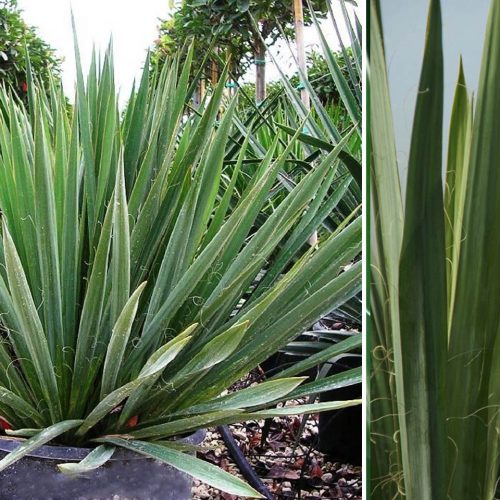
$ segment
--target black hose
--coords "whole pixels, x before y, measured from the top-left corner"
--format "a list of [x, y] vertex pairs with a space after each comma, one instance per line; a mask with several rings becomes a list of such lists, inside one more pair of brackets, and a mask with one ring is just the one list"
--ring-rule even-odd
[[269, 500], [273, 500], [273, 495], [259, 477], [242, 452], [227, 425], [221, 425], [217, 427], [217, 429], [221, 436], [230, 454], [234, 460], [243, 476], [251, 486]]

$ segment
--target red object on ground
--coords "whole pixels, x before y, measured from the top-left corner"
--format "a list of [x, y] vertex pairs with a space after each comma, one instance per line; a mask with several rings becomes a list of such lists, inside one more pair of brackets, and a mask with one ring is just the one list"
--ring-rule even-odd
[[321, 478], [323, 474], [323, 472], [322, 468], [318, 465], [314, 465], [311, 470], [310, 473], [311, 478]]
[[137, 426], [138, 422], [138, 416], [136, 415], [132, 417], [127, 421], [126, 427], [130, 428], [133, 427]]
[[22, 82], [21, 83], [21, 88], [24, 93], [27, 93], [28, 89], [28, 86], [26, 82], [24, 81]]
[[12, 429], [12, 425], [4, 418], [0, 416], [0, 428], [4, 430], [10, 430]]

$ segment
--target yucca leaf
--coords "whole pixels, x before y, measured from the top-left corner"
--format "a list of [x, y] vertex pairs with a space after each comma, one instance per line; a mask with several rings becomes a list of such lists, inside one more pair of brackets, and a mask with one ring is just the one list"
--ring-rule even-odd
[[305, 396], [314, 395], [340, 388], [362, 383], [362, 367], [358, 367], [330, 376], [324, 377], [309, 383], [305, 384], [291, 392], [286, 399], [297, 399]]
[[361, 347], [362, 343], [362, 338], [361, 334], [355, 334], [349, 338], [320, 351], [320, 352], [293, 364], [292, 366], [278, 373], [271, 378], [276, 379], [293, 376], [306, 371], [315, 366], [317, 366], [337, 356]]
[[140, 153], [141, 146], [144, 139], [144, 129], [143, 127], [145, 119], [149, 86], [150, 54], [148, 53], [144, 65], [139, 88], [134, 98], [134, 105], [131, 112], [131, 115], [126, 137], [126, 145], [124, 153], [124, 172], [128, 193], [131, 188], [134, 177], [133, 173], [137, 163]]
[[22, 429], [15, 429], [17, 430], [6, 429], [5, 431], [7, 436], [18, 437], [29, 438], [41, 432], [42, 428], [26, 428]]
[[113, 180], [113, 176], [116, 170], [116, 150], [118, 146], [119, 140], [117, 136], [117, 126], [118, 114], [113, 77], [113, 70], [110, 52], [111, 46], [106, 53], [101, 81], [99, 87], [99, 115], [98, 126], [94, 132], [97, 144], [96, 151], [96, 162], [99, 173], [97, 180], [96, 193], [96, 208], [98, 219], [101, 219], [110, 184]]
[[[169, 363], [174, 360], [180, 351], [188, 344], [191, 339], [191, 335], [193, 331], [199, 325], [195, 324], [189, 327], [169, 342], [157, 350], [148, 360], [140, 372], [139, 377], [144, 376], [160, 358]], [[123, 427], [128, 420], [132, 417], [134, 412], [146, 398], [150, 390], [162, 373], [157, 372], [144, 381], [140, 386], [131, 393], [126, 402], [119, 418], [118, 427]]]
[[243, 322], [235, 325], [219, 335], [209, 342], [183, 367], [173, 376], [170, 382], [173, 384], [179, 383], [189, 377], [202, 371], [204, 371], [224, 360], [233, 353], [241, 341], [248, 327], [248, 322]]
[[[352, 176], [359, 186], [362, 186], [362, 165], [351, 155], [345, 151], [341, 151], [337, 154], [341, 160], [346, 166]], [[325, 141], [304, 133], [300, 133], [298, 137], [300, 141], [312, 146], [317, 147], [326, 151], [332, 151], [335, 147], [330, 143]], [[296, 131], [294, 129], [285, 125], [276, 122], [277, 126], [288, 133], [293, 135]]]
[[269, 418], [290, 416], [291, 415], [301, 415], [336, 410], [358, 405], [362, 402], [359, 398], [355, 400], [351, 400], [310, 404], [304, 404], [293, 406], [287, 406], [279, 408], [269, 409], [254, 412], [247, 415], [249, 419]]
[[[17, 367], [12, 364], [11, 354], [8, 349], [8, 343], [4, 341], [0, 341], [0, 384], [4, 386], [8, 390], [10, 390], [25, 401], [29, 401], [32, 395], [28, 389], [25, 381], [21, 378], [21, 374]], [[4, 285], [2, 278], [0, 278], [0, 296], [2, 293], [2, 288]], [[0, 297], [0, 303], [3, 305], [3, 302]]]
[[112, 282], [111, 295], [110, 319], [113, 324], [117, 321], [120, 314], [129, 299], [130, 289], [130, 238], [127, 202], [125, 188], [125, 179], [123, 167], [123, 159], [120, 157], [118, 171], [116, 177], [113, 213], [113, 224], [111, 258], [111, 278]]
[[[361, 74], [362, 60], [361, 41], [353, 29], [352, 22], [347, 9], [345, 0], [340, 0], [340, 3], [344, 20], [349, 36], [353, 50], [354, 60], [356, 68], [358, 74]], [[332, 10], [331, 5], [327, 4], [330, 15], [333, 19], [334, 16]], [[356, 19], [356, 15], [354, 14], [354, 15]]]
[[81, 315], [76, 348], [70, 406], [70, 410], [77, 414], [85, 403], [85, 396], [90, 390], [89, 384], [81, 384], [81, 380], [86, 380], [93, 377], [98, 364], [101, 360], [95, 357], [95, 351], [99, 336], [102, 332], [99, 327], [101, 323], [105, 296], [108, 266], [108, 257], [111, 241], [112, 215], [113, 210], [109, 206], [100, 235], [99, 243], [95, 255], [94, 263], [87, 286]]
[[85, 182], [85, 200], [88, 219], [89, 240], [93, 241], [96, 210], [96, 191], [95, 168], [95, 161], [92, 144], [92, 139], [91, 122], [88, 103], [86, 96], [82, 69], [79, 48], [76, 33], [76, 28], [74, 18], [72, 13], [72, 20], [76, 68], [77, 91], [76, 104], [78, 111], [79, 127], [81, 135], [83, 158], [83, 167]]
[[325, 36], [321, 28], [314, 10], [309, 3], [310, 11], [315, 27], [320, 39], [320, 41], [330, 73], [335, 83], [336, 88], [340, 95], [345, 107], [354, 123], [360, 126], [361, 120], [361, 111], [359, 103], [355, 98], [346, 79], [343, 74], [328, 44]]
[[[373, 212], [372, 235], [374, 235], [372, 247], [370, 309], [372, 375], [370, 381], [370, 418], [372, 446], [371, 474], [373, 486], [371, 493], [379, 498], [393, 497], [404, 491], [404, 483], [395, 479], [395, 471], [401, 475], [403, 464], [408, 464], [408, 448], [395, 443], [392, 436], [398, 432], [402, 440], [406, 440], [405, 420], [398, 417], [404, 413], [404, 393], [401, 372], [396, 369], [402, 358], [399, 328], [399, 265], [403, 227], [403, 212], [392, 115], [382, 33], [381, 18], [377, 2], [372, 2], [370, 6], [372, 23], [370, 35], [370, 103], [372, 156], [371, 167], [371, 204]], [[395, 372], [394, 379], [386, 375]]]
[[28, 419], [34, 422], [39, 425], [43, 425], [43, 418], [36, 409], [32, 406], [30, 402], [26, 401], [13, 392], [4, 387], [0, 387], [0, 397], [2, 404], [8, 406], [13, 410], [20, 416]]
[[[500, 109], [500, 96], [494, 79], [500, 68], [500, 3], [492, 1], [487, 24], [471, 143], [466, 192], [463, 211], [463, 228], [456, 283], [455, 301], [450, 329], [447, 371], [448, 386], [447, 419], [449, 436], [454, 446], [448, 462], [448, 495], [454, 499], [466, 496], [485, 498], [494, 498], [498, 474], [498, 455], [499, 447], [498, 430], [489, 409], [498, 408], [500, 401], [497, 381], [493, 378], [497, 372], [498, 360], [494, 357], [498, 336], [498, 313], [494, 299], [500, 295], [500, 262], [494, 249], [500, 244], [500, 235], [494, 230], [500, 214], [498, 164], [500, 145], [495, 133], [497, 117]], [[477, 479], [467, 483], [465, 476], [472, 466]], [[476, 453], [479, 448], [486, 451], [482, 454]], [[492, 462], [488, 457], [497, 457]]]
[[67, 475], [77, 475], [87, 473], [100, 467], [106, 463], [112, 456], [114, 454], [115, 448], [111, 446], [101, 445], [91, 451], [84, 459], [77, 463], [64, 463], [57, 466], [60, 471]]
[[232, 422], [244, 413], [242, 409], [229, 409], [205, 413], [198, 415], [185, 417], [165, 423], [156, 425], [147, 425], [142, 429], [130, 431], [129, 435], [137, 439], [152, 438], [156, 437], [163, 439], [172, 436], [178, 435], [179, 433], [188, 432], [198, 429], [221, 424], [227, 422]]
[[80, 196], [80, 176], [79, 167], [80, 161], [78, 137], [79, 137], [78, 118], [76, 113], [72, 122], [68, 158], [67, 173], [65, 179], [65, 192], [61, 241], [61, 290], [62, 290], [64, 330], [66, 334], [67, 345], [74, 346], [74, 341], [70, 333], [75, 331], [76, 325], [77, 298], [79, 293], [79, 280], [74, 279], [74, 275], [79, 275], [81, 267], [79, 262], [81, 241], [80, 237], [78, 211]]
[[281, 248], [274, 262], [259, 285], [261, 289], [265, 289], [274, 281], [304, 244], [306, 243], [314, 231], [333, 210], [340, 200], [345, 194], [350, 182], [350, 179], [342, 183], [336, 188], [327, 202], [323, 203], [325, 197], [334, 177], [336, 170], [332, 169], [325, 179], [323, 184], [307, 211], [286, 242]]
[[441, 166], [443, 95], [443, 66], [440, 4], [438, 0], [432, 0], [430, 7], [427, 36], [414, 120], [409, 161], [403, 238], [400, 265], [399, 292], [402, 364], [401, 368], [405, 402], [404, 411], [400, 418], [405, 419], [407, 435], [400, 438], [409, 440], [401, 444], [411, 450], [405, 469], [405, 488], [409, 498], [434, 499], [446, 497], [445, 465], [446, 461], [442, 451], [446, 445], [443, 395], [444, 391], [447, 336], [446, 261], [444, 235], [444, 218], [442, 172]]
[[65, 420], [52, 425], [46, 428], [34, 436], [25, 441], [22, 441], [16, 449], [5, 456], [0, 462], [0, 471], [2, 471], [31, 452], [68, 431], [69, 431], [81, 424], [82, 420]]
[[[34, 143], [22, 132], [28, 125], [28, 117], [21, 113], [16, 111], [12, 102], [9, 107], [9, 129], [6, 125], [2, 127], [6, 134], [10, 130], [10, 140], [12, 148], [11, 168], [15, 181], [15, 185], [19, 188], [19, 192], [13, 201], [11, 207], [12, 216], [17, 212], [19, 223], [12, 228], [15, 241], [23, 241], [24, 252], [20, 256], [31, 282], [36, 288], [32, 292], [35, 302], [39, 303], [41, 283], [40, 270], [38, 263], [37, 236], [32, 221], [35, 215], [35, 202], [33, 194], [34, 186], [33, 178], [34, 150]], [[13, 185], [4, 178], [2, 183], [9, 196], [14, 197]], [[8, 147], [5, 143], [2, 153]], [[3, 169], [7, 170], [7, 163]], [[7, 215], [10, 211], [4, 211]], [[4, 160], [8, 159], [4, 155]], [[20, 236], [16, 233], [20, 231]]]
[[[301, 297], [300, 303], [277, 321], [267, 323], [264, 334], [256, 322], [250, 325], [249, 330], [246, 336], [248, 339], [243, 346], [230, 356], [220, 365], [220, 369], [224, 370], [228, 380], [237, 380], [248, 368], [251, 363], [248, 357], [251, 353], [252, 358], [261, 362], [276, 350], [276, 345], [283, 345], [292, 340], [308, 326], [312, 324], [327, 313], [337, 303], [344, 302], [360, 290], [361, 285], [360, 278], [361, 265], [358, 263], [306, 298]], [[217, 373], [211, 371], [198, 386], [215, 391], [218, 387], [214, 385]], [[259, 331], [259, 336], [253, 333]]]
[[138, 441], [107, 437], [102, 439], [103, 442], [126, 448], [154, 459], [162, 461], [181, 471], [186, 473], [218, 489], [234, 495], [256, 498], [263, 498], [260, 494], [241, 480], [233, 476], [213, 465], [178, 451], [173, 448], [169, 449], [166, 444], [161, 445]]
[[462, 232], [463, 214], [468, 175], [470, 148], [470, 144], [472, 133], [472, 109], [466, 86], [462, 62], [461, 60], [450, 121], [450, 128], [448, 146], [448, 154], [445, 189], [445, 214], [447, 275], [449, 312], [450, 317], [453, 311], [456, 289], [456, 283], [461, 241], [464, 236]]
[[243, 143], [235, 166], [230, 181], [210, 223], [207, 233], [203, 239], [202, 245], [205, 246], [210, 242], [222, 225], [226, 216], [234, 191], [235, 187], [245, 155], [247, 152], [248, 144], [251, 137], [247, 134]]
[[282, 400], [306, 379], [306, 377], [285, 378], [260, 383], [256, 385], [218, 398], [201, 404], [192, 406], [185, 410], [177, 413], [177, 415], [181, 415], [203, 413], [233, 409], [242, 409], [266, 404], [278, 400]]
[[30, 355], [30, 359], [38, 376], [43, 396], [49, 407], [50, 417], [53, 421], [59, 421], [61, 414], [61, 408], [57, 383], [46, 337], [32, 297], [26, 277], [8, 229], [4, 220], [3, 227], [3, 237], [5, 248], [5, 262], [14, 311], [20, 327], [24, 333], [23, 337]]
[[144, 283], [136, 289], [128, 300], [115, 323], [106, 353], [106, 357], [104, 361], [101, 389], [101, 399], [115, 389], [119, 373], [123, 360], [133, 322], [135, 318], [138, 306], [138, 302], [146, 284]]
[[43, 294], [43, 322], [52, 360], [58, 374], [61, 378], [61, 392], [66, 395], [68, 382], [68, 372], [63, 375], [62, 370], [66, 362], [63, 355], [65, 344], [63, 329], [60, 276], [57, 227], [57, 220], [53, 187], [53, 168], [49, 153], [45, 119], [42, 110], [37, 106], [34, 135], [35, 139], [34, 188], [38, 194], [35, 198], [35, 218], [38, 252]]
[[140, 373], [138, 377], [122, 386], [105, 396], [86, 418], [78, 430], [76, 434], [82, 436], [115, 408], [119, 406], [122, 402], [143, 385], [148, 385], [148, 382], [155, 381], [165, 368], [175, 357], [189, 339], [189, 337], [183, 339], [183, 343], [177, 342], [178, 345], [172, 346], [167, 350], [160, 348], [161, 354], [154, 356], [154, 361], [149, 363], [145, 370]]
[[195, 178], [195, 182], [197, 185], [198, 194], [191, 232], [189, 236], [187, 257], [190, 261], [196, 252], [202, 237], [205, 232], [208, 221], [213, 210], [214, 204], [219, 186], [225, 149], [228, 138], [233, 122], [233, 115], [236, 108], [237, 99], [233, 99], [226, 111], [209, 150], [207, 151], [206, 156]]
[[[316, 194], [320, 186], [322, 178], [335, 166], [334, 161], [339, 152], [343, 147], [347, 138], [346, 136], [314, 171], [310, 172], [289, 195], [287, 204], [279, 206], [262, 226], [259, 231], [244, 248], [225, 271], [223, 276], [206, 302], [204, 314], [205, 321], [212, 320], [209, 312], [211, 306], [221, 292], [228, 287], [232, 279], [241, 283], [241, 275], [245, 273], [247, 266], [255, 266], [255, 276], [262, 267], [265, 260], [273, 250], [306, 205]], [[225, 310], [218, 305], [218, 314], [227, 313], [229, 308], [235, 306], [230, 302]], [[245, 287], [250, 285], [252, 278], [248, 277]], [[256, 255], [262, 260], [255, 259]]]

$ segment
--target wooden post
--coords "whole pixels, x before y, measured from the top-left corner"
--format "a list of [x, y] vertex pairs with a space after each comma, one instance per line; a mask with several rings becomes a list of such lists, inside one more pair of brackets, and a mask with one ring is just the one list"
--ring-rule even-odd
[[[304, 28], [303, 5], [302, 0], [294, 0], [295, 31], [296, 39], [296, 47], [298, 64], [301, 71], [299, 72], [300, 78], [300, 84], [301, 100], [307, 110], [310, 110], [310, 98], [309, 93], [305, 85], [304, 79], [307, 79], [307, 69], [305, 48], [304, 39]], [[308, 242], [311, 247], [316, 247], [318, 243], [318, 232], [314, 231], [309, 238]]]
[[201, 78], [200, 81], [200, 106], [203, 101], [206, 91], [206, 82], [205, 78]]
[[256, 104], [259, 104], [265, 100], [266, 96], [266, 86], [265, 65], [266, 47], [260, 38], [259, 34], [256, 34], [255, 41], [255, 54], [256, 76], [256, 95], [255, 93]]
[[215, 60], [212, 60], [211, 63], [211, 82], [213, 87], [215, 87], [218, 82], [218, 68], [217, 64]]
[[310, 108], [310, 97], [304, 82], [302, 80], [307, 77], [307, 70], [305, 49], [304, 40], [304, 29], [303, 6], [302, 0], [294, 0], [295, 29], [297, 57], [299, 67], [304, 76], [300, 75], [301, 85], [301, 100], [308, 111]]

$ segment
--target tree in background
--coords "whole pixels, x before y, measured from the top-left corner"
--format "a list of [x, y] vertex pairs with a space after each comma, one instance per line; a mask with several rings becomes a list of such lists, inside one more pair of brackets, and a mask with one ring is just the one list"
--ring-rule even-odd
[[[312, 50], [307, 53], [307, 67], [308, 79], [319, 99], [324, 106], [338, 106], [344, 109], [345, 114], [347, 114], [342, 103], [340, 95], [329, 70], [327, 62], [323, 55], [319, 52]], [[361, 85], [361, 82], [352, 82], [349, 77], [349, 74], [343, 53], [340, 51], [333, 54], [344, 77], [349, 83], [350, 88], [354, 92], [354, 84]], [[266, 84], [268, 97], [272, 99], [275, 95], [281, 95], [284, 91], [282, 80], [280, 80]], [[247, 82], [240, 86], [246, 95], [250, 98], [255, 97], [255, 84], [251, 82]], [[254, 109], [247, 100], [241, 99], [238, 104], [239, 111], [244, 114], [247, 112], [252, 113]], [[301, 80], [299, 74], [295, 73], [289, 79], [293, 87], [299, 90], [301, 86]], [[351, 60], [351, 64], [354, 64], [352, 50], [349, 46], [345, 51]]]
[[47, 86], [49, 79], [49, 74], [60, 73], [60, 60], [56, 57], [53, 49], [38, 36], [34, 27], [27, 26], [22, 17], [22, 11], [18, 8], [16, 0], [0, 0], [0, 82], [12, 87], [19, 95], [24, 96], [27, 90], [26, 79], [27, 50], [29, 55], [34, 74]]
[[[169, 19], [162, 23], [153, 61], [159, 64], [178, 47], [183, 45], [187, 40], [195, 39], [196, 43], [195, 60], [202, 61], [207, 48], [215, 37], [217, 49], [221, 55], [230, 56], [232, 63], [232, 73], [236, 78], [244, 74], [251, 64], [255, 64], [256, 68], [255, 96], [257, 104], [266, 98], [265, 60], [267, 48], [275, 44], [282, 34], [293, 40], [295, 36], [293, 0], [185, 0]], [[316, 0], [310, 3], [318, 16], [323, 17], [327, 12], [327, 0]], [[304, 8], [304, 22], [307, 26], [312, 20], [309, 10]], [[215, 76], [212, 71], [211, 77]]]

